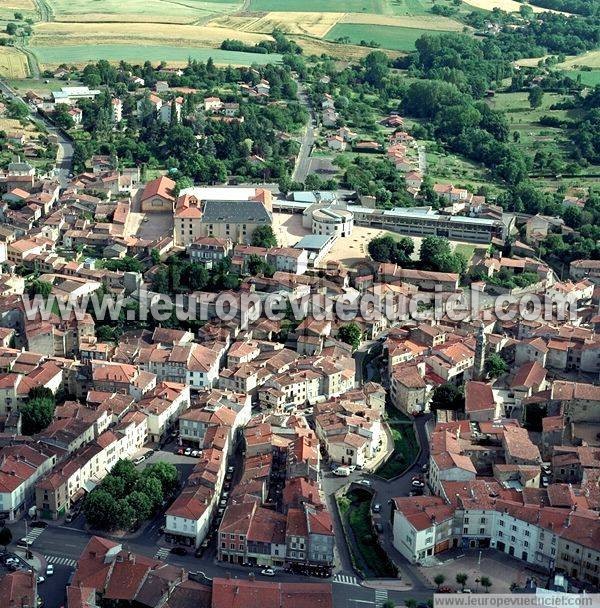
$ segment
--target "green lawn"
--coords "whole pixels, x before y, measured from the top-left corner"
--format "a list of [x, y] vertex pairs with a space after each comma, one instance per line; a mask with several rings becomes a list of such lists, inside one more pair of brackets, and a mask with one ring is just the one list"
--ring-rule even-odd
[[414, 50], [416, 40], [426, 34], [444, 33], [430, 30], [415, 28], [393, 26], [341, 23], [337, 23], [327, 34], [325, 39], [334, 41], [340, 38], [349, 38], [351, 43], [358, 44], [362, 41], [370, 42], [373, 41], [379, 44], [383, 48], [401, 51], [410, 51]]
[[562, 72], [562, 74], [576, 81], [579, 80], [583, 84], [587, 86], [595, 86], [600, 84], [600, 70], [585, 71], [583, 70], [567, 70]]
[[377, 540], [377, 534], [372, 525], [370, 509], [371, 494], [363, 490], [353, 490], [339, 500], [339, 507], [346, 524], [350, 527], [354, 541], [350, 543], [349, 547], [358, 566], [367, 577], [393, 578], [397, 576], [397, 570]]
[[116, 44], [114, 45], [89, 45], [34, 46], [32, 49], [38, 58], [39, 62], [44, 65], [57, 65], [63, 63], [80, 63], [105, 59], [111, 61], [118, 61], [122, 60], [133, 63], [139, 63], [141, 59], [153, 62], [165, 61], [170, 62], [185, 62], [189, 57], [201, 61], [206, 61], [210, 56], [217, 65], [243, 65], [276, 63], [281, 61], [281, 56], [276, 54], [263, 55], [254, 53], [237, 52], [206, 48], [188, 48], [154, 45], [142, 45]]
[[391, 405], [387, 408], [388, 422], [394, 442], [394, 450], [392, 456], [374, 472], [385, 479], [391, 479], [403, 473], [414, 461], [417, 455], [419, 448], [413, 427], [412, 420], [404, 416]]

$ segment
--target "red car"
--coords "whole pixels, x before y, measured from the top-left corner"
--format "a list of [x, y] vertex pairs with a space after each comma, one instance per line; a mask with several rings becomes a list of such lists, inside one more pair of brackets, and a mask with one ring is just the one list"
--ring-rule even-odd
[[179, 455], [183, 455], [184, 453], [184, 449], [182, 448], [178, 448], [176, 452]]

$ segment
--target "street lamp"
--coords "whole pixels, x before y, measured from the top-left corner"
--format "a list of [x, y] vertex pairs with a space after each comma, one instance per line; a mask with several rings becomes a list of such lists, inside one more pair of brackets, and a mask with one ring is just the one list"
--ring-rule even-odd
[[476, 592], [478, 592], [480, 580], [480, 578], [476, 578], [475, 581], [476, 585], [477, 583]]

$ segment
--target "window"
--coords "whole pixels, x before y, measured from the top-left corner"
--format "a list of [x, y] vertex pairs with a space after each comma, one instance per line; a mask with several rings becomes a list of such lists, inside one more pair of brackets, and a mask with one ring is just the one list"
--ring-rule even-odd
[[525, 536], [528, 537], [530, 536], [530, 532], [529, 530], [525, 530]]
[[524, 547], [529, 547], [529, 543], [528, 541], [524, 541]]
[[481, 534], [485, 534], [485, 528], [480, 528], [479, 533]]

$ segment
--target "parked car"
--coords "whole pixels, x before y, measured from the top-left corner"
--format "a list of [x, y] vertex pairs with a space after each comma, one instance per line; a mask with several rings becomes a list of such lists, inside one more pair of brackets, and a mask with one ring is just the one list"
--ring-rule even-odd
[[383, 531], [383, 527], [381, 523], [378, 522], [374, 524], [374, 527], [377, 533], [382, 533]]
[[145, 454], [145, 458], [148, 458], [154, 454], [155, 450], [153, 449], [148, 449]]
[[191, 455], [193, 457], [198, 457], [200, 453], [198, 450], [192, 450]]
[[351, 471], [350, 471], [349, 467], [343, 466], [339, 466], [333, 471], [334, 475], [339, 476], [345, 477], [349, 476]]
[[75, 517], [73, 513], [69, 512], [68, 511], [65, 517], [65, 522], [67, 523], [71, 523]]
[[421, 481], [417, 479], [416, 479], [412, 481], [412, 486], [415, 488], [422, 488], [425, 486], [424, 482]]
[[413, 497], [416, 496], [422, 496], [423, 494], [423, 490], [422, 488], [418, 488], [409, 492], [409, 496]]
[[37, 579], [37, 584], [41, 584], [44, 583], [45, 579], [45, 577], [43, 576], [38, 576]]
[[424, 463], [421, 468], [421, 469], [423, 472], [427, 472], [429, 469], [429, 465], [428, 463]]
[[542, 476], [541, 481], [541, 486], [545, 488], [546, 486], [547, 488], [549, 484], [549, 480], [547, 476]]
[[372, 486], [372, 482], [370, 480], [364, 479], [362, 479], [357, 482], [357, 483], [366, 487], [370, 487]]
[[182, 448], [177, 448], [175, 451], [175, 453], [179, 455], [183, 455], [184, 453], [184, 449]]
[[141, 455], [134, 460], [134, 465], [138, 465], [142, 463], [146, 458], [146, 456], [145, 455]]
[[234, 468], [233, 466], [229, 466], [227, 469], [227, 473], [233, 474], [232, 473], [234, 472]]
[[46, 577], [51, 576], [54, 574], [54, 568], [53, 564], [48, 564], [46, 568]]
[[32, 541], [29, 541], [26, 537], [22, 537], [17, 543], [17, 546], [28, 548], [29, 547], [32, 545]]
[[381, 505], [378, 503], [377, 503], [373, 505], [372, 509], [373, 513], [379, 513], [381, 510]]
[[271, 568], [266, 568], [260, 571], [261, 575], [266, 576], [272, 577], [275, 576], [275, 571]]
[[169, 551], [175, 555], [184, 556], [188, 554], [187, 550], [183, 547], [174, 547]]
[[191, 455], [192, 449], [188, 447], [188, 448], [185, 449], [184, 454], [184, 455], [189, 456]]
[[48, 525], [48, 523], [44, 521], [41, 520], [37, 520], [30, 523], [29, 526], [32, 528], [46, 528]]

